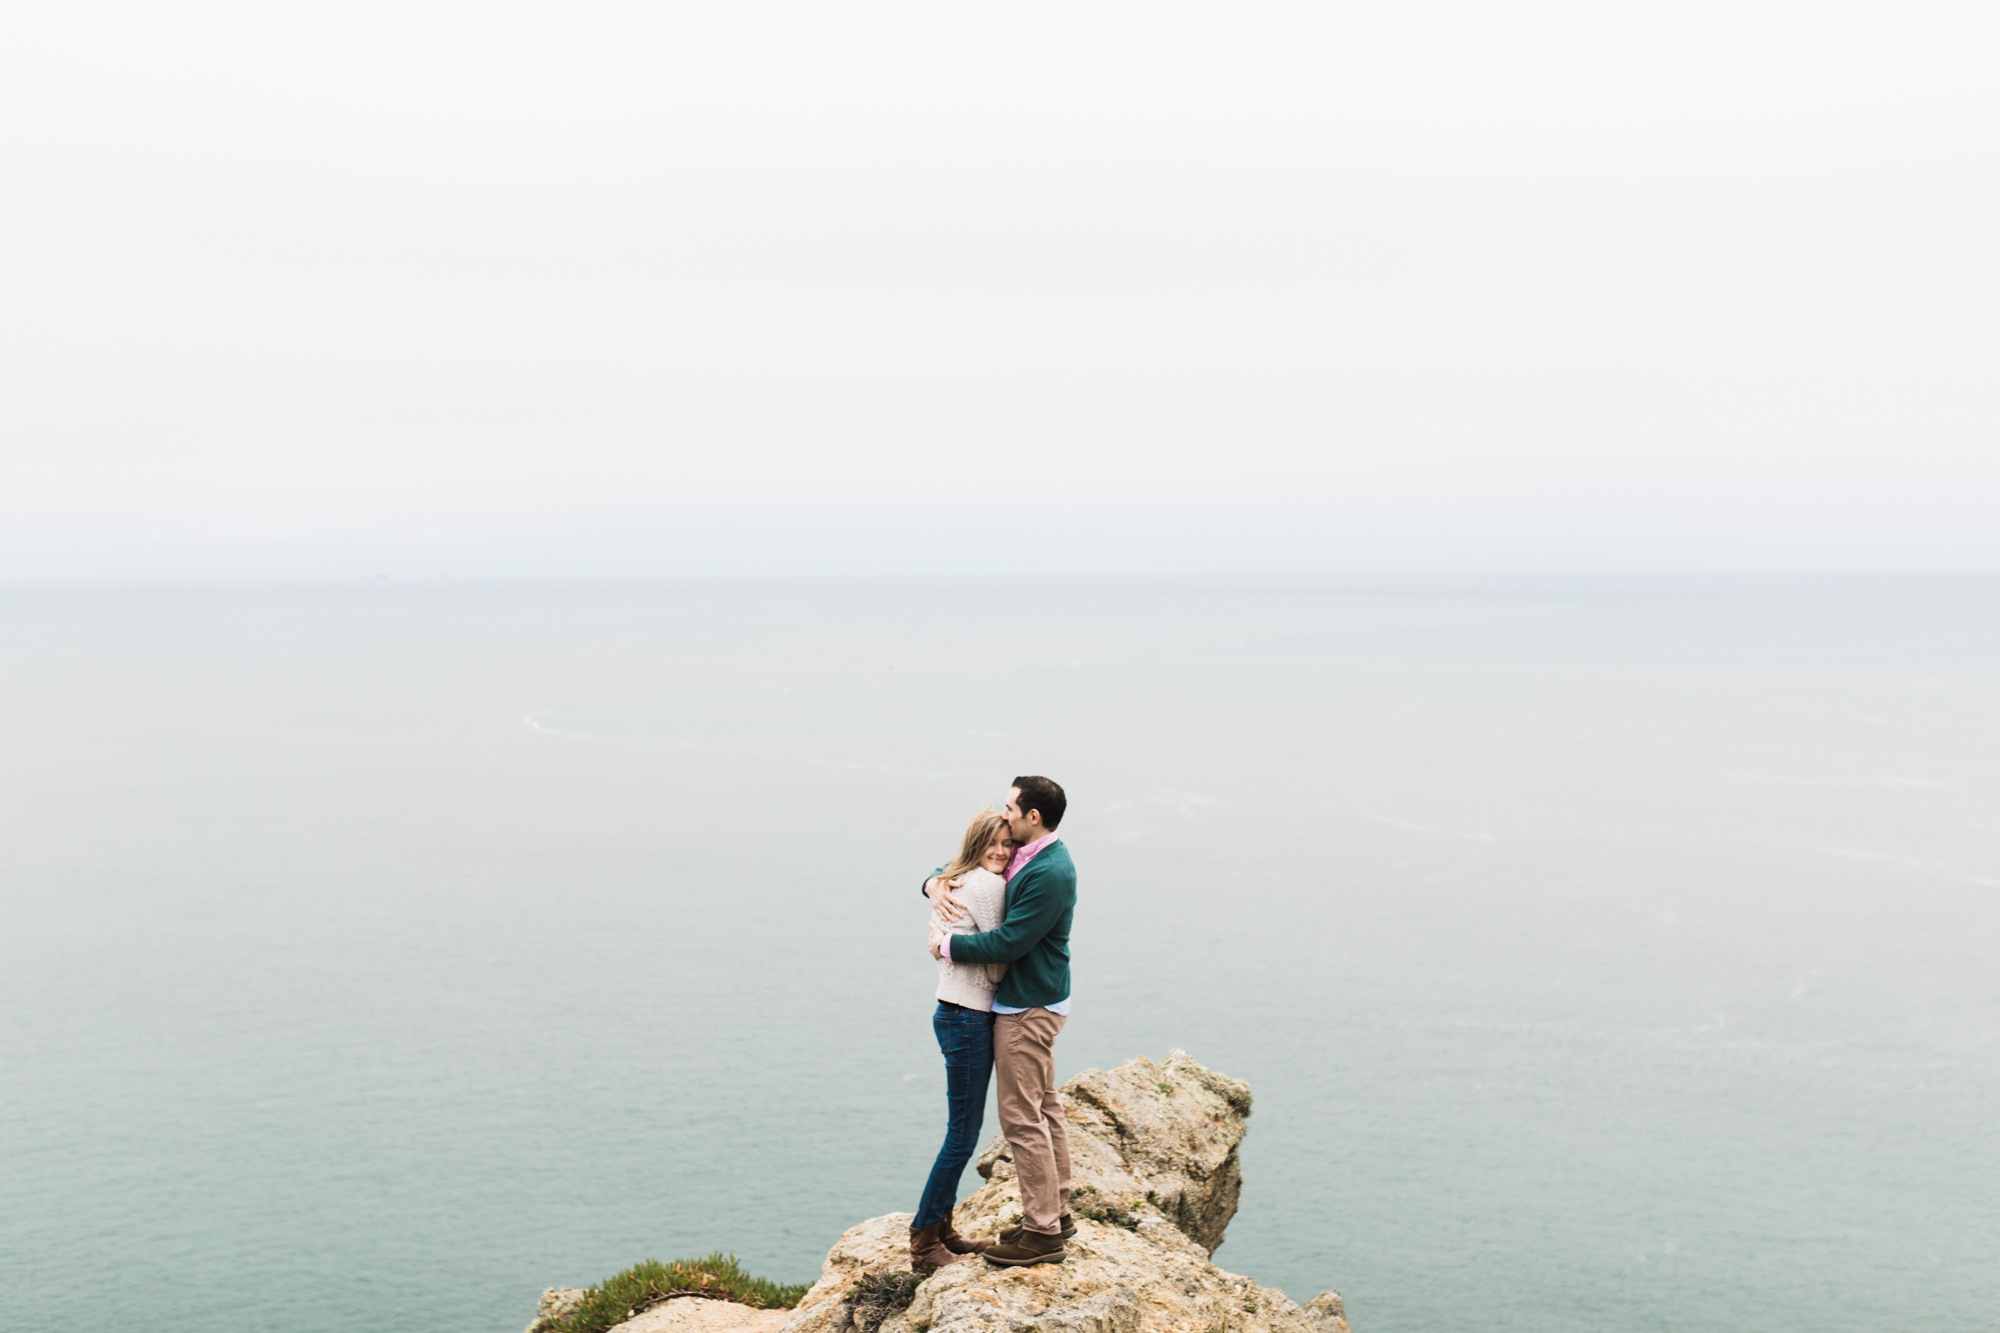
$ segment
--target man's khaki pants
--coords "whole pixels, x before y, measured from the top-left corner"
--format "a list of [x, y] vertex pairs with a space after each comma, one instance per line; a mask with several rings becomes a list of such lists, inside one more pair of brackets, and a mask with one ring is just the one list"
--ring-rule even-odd
[[1050, 1235], [1058, 1234], [1060, 1215], [1067, 1210], [1071, 1186], [1071, 1169], [1063, 1109], [1053, 1082], [1053, 1044], [1066, 1019], [1039, 1006], [1018, 1014], [995, 1014], [994, 1040], [998, 1111], [1003, 1133], [1009, 1145], [1019, 1181], [1025, 1230]]

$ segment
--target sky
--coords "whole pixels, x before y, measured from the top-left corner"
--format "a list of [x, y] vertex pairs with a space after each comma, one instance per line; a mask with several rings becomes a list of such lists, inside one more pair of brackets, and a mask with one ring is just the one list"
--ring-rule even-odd
[[1134, 577], [1431, 572], [2000, 571], [2000, 171], [2000, 10], [1967, 3], [1690, 3], [934, 4], [132, 3], [16, 1], [0, 32], [0, 581], [502, 577]]

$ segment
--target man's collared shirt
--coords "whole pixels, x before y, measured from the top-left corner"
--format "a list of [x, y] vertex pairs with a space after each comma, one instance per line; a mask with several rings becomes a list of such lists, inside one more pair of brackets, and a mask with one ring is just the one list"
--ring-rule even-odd
[[1010, 880], [1020, 873], [1034, 856], [1056, 840], [1060, 834], [1052, 830], [1039, 838], [1014, 850], [1006, 877]]

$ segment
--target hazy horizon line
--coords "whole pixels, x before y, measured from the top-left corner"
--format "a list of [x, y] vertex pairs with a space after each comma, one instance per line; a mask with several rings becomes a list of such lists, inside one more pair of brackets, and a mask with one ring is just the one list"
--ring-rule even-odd
[[272, 592], [437, 591], [444, 585], [464, 591], [793, 591], [822, 589], [901, 591], [980, 589], [1055, 592], [1116, 591], [1420, 591], [1430, 587], [1456, 589], [1661, 588], [1679, 585], [2000, 583], [2000, 570], [1841, 568], [1782, 570], [1744, 568], [1704, 570], [1535, 571], [1425, 570], [1198, 573], [1035, 575], [1018, 579], [999, 574], [823, 574], [429, 575], [383, 574], [346, 576], [106, 577], [0, 578], [0, 594], [60, 592]]

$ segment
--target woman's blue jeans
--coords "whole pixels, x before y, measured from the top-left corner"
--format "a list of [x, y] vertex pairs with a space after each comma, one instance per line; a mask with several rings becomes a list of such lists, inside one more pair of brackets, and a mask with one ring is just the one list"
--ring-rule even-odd
[[916, 1230], [945, 1221], [953, 1208], [964, 1168], [976, 1152], [993, 1065], [993, 1014], [939, 1002], [932, 1023], [946, 1066], [948, 1116], [946, 1137], [929, 1176], [912, 1226]]

